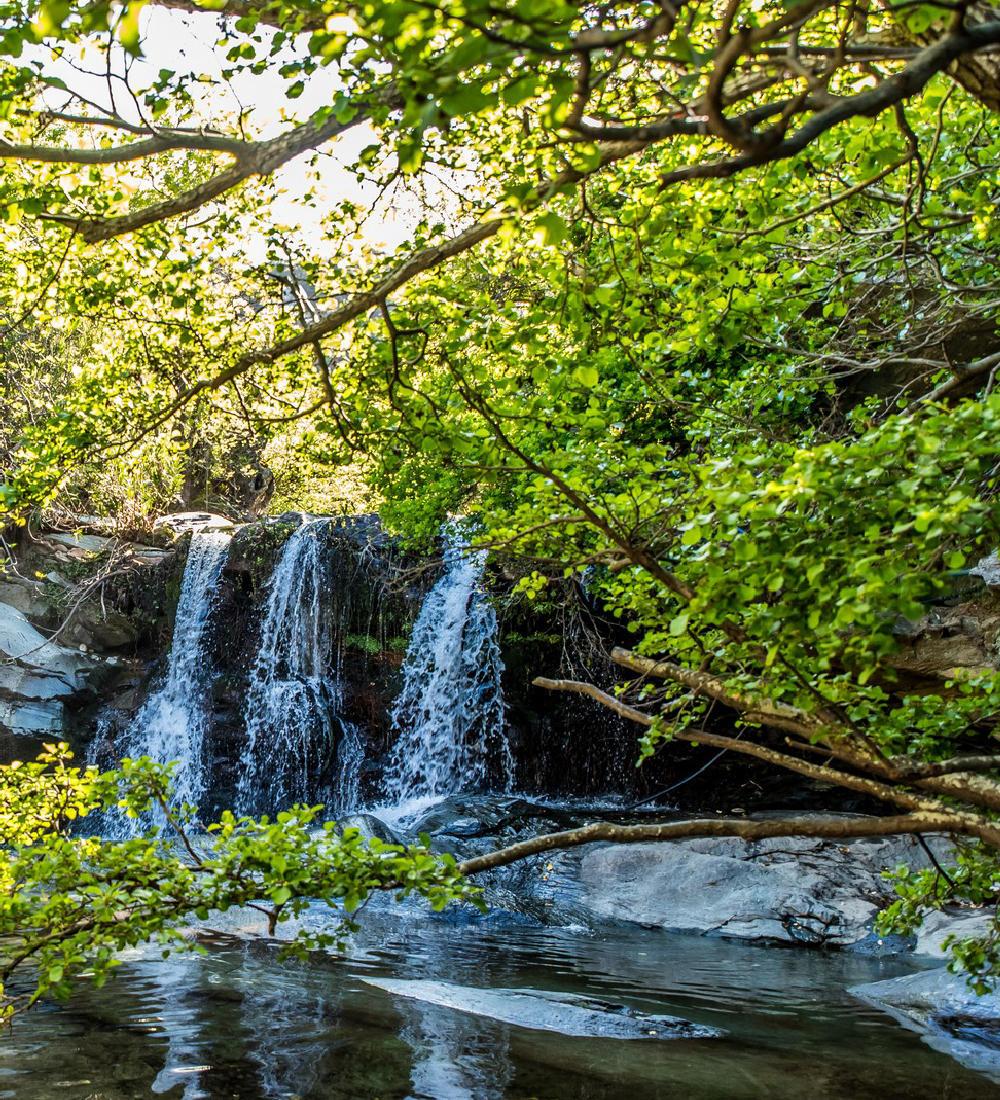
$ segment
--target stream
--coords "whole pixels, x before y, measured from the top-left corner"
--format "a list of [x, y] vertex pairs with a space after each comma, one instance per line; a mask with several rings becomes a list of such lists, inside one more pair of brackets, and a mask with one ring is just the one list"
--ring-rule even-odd
[[[910, 961], [759, 947], [713, 939], [615, 927], [597, 936], [560, 928], [541, 928], [501, 915], [472, 920], [429, 916], [408, 905], [369, 912], [347, 958], [316, 954], [310, 960], [278, 962], [275, 944], [220, 935], [203, 955], [180, 955], [164, 963], [157, 952], [132, 954], [103, 991], [82, 987], [65, 1006], [42, 1005], [0, 1043], [0, 1097], [21, 1100], [135, 1100], [157, 1095], [183, 1100], [569, 1100], [621, 1097], [630, 1100], [972, 1100], [1000, 1094], [1000, 1087], [922, 1044], [918, 1037], [848, 995], [846, 987], [912, 971]], [[531, 1027], [532, 1019], [506, 1023], [410, 996], [397, 998], [372, 983], [393, 979], [434, 997], [442, 985], [582, 995], [602, 1007], [676, 1016], [728, 1033], [723, 1038], [631, 1040], [567, 1036]]]

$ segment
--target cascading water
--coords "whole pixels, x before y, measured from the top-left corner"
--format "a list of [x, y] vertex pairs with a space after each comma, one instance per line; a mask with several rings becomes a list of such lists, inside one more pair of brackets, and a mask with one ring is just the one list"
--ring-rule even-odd
[[[330, 668], [333, 630], [325, 591], [324, 536], [330, 529], [329, 519], [304, 522], [288, 539], [271, 579], [259, 652], [250, 676], [246, 708], [246, 739], [237, 794], [237, 806], [241, 813], [272, 813], [298, 801], [326, 800], [332, 794], [333, 810], [342, 814], [354, 809], [357, 797], [357, 771], [363, 754], [358, 730], [341, 717], [342, 685], [339, 668]], [[323, 781], [335, 746], [337, 751], [337, 780], [332, 784]]]
[[197, 804], [207, 790], [208, 769], [205, 757], [205, 737], [208, 720], [211, 666], [205, 657], [207, 630], [212, 604], [229, 553], [230, 535], [218, 533], [195, 533], [192, 537], [182, 582], [166, 676], [159, 688], [148, 698], [116, 747], [119, 756], [134, 758], [145, 755], [161, 763], [176, 761], [173, 784], [175, 801]]
[[427, 596], [415, 624], [404, 663], [404, 686], [392, 712], [392, 726], [399, 736], [384, 778], [384, 808], [394, 808], [399, 818], [415, 813], [443, 797], [483, 785], [491, 768], [501, 775], [504, 789], [509, 789], [513, 776], [513, 759], [504, 733], [504, 705], [501, 687], [503, 664], [500, 655], [496, 615], [481, 586], [487, 554], [470, 552], [453, 531], [446, 532], [445, 572]]

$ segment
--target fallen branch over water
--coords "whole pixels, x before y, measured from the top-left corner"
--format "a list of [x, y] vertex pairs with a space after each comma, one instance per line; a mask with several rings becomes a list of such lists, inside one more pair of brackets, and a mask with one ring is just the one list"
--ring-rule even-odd
[[537, 836], [485, 855], [472, 858], [456, 864], [458, 872], [467, 876], [510, 864], [537, 854], [600, 842], [623, 844], [676, 840], [687, 837], [737, 837], [747, 840], [794, 836], [840, 839], [855, 837], [967, 831], [956, 825], [952, 814], [914, 813], [894, 816], [857, 818], [804, 816], [779, 819], [749, 820], [742, 818], [708, 818], [658, 824], [626, 826], [603, 822], [565, 831]]

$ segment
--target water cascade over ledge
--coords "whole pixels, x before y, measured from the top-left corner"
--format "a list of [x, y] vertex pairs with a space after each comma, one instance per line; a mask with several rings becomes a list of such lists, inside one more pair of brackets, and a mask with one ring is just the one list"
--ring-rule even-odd
[[496, 614], [481, 585], [487, 554], [470, 552], [455, 532], [446, 532], [445, 572], [427, 596], [415, 624], [405, 658], [403, 687], [392, 711], [392, 727], [399, 734], [384, 779], [383, 805], [403, 818], [449, 795], [483, 786], [491, 774], [498, 776], [500, 789], [510, 790], [513, 778], [513, 758], [505, 735], [504, 706], [501, 685], [503, 663], [500, 654]]
[[[328, 801], [339, 814], [354, 809], [357, 796], [357, 771], [362, 754], [359, 730], [341, 717], [343, 688], [339, 668], [330, 668], [335, 624], [331, 622], [325, 580], [325, 537], [330, 529], [330, 520], [307, 520], [289, 537], [272, 575], [258, 654], [250, 675], [245, 711], [246, 734], [237, 793], [237, 810], [246, 813], [273, 813], [297, 801]], [[336, 779], [330, 779], [332, 761], [336, 763]]]
[[198, 803], [207, 791], [209, 774], [205, 745], [209, 716], [209, 697], [212, 669], [205, 652], [212, 603], [229, 553], [230, 537], [227, 533], [193, 533], [183, 576], [166, 676], [159, 688], [148, 698], [117, 746], [119, 756], [134, 758], [145, 755], [161, 763], [176, 761], [174, 776], [174, 798], [176, 802]]

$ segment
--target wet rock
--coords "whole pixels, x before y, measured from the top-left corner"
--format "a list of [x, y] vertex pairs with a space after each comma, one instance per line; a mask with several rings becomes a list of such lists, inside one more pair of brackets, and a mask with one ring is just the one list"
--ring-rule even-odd
[[337, 821], [335, 830], [338, 835], [342, 835], [348, 829], [354, 829], [362, 836], [367, 839], [377, 838], [385, 843], [395, 845], [404, 843], [400, 836], [381, 820], [373, 815], [364, 813], [359, 813], [343, 817]]
[[726, 1032], [669, 1016], [646, 1014], [619, 1004], [614, 1004], [587, 997], [529, 989], [481, 989], [433, 981], [362, 978], [366, 983], [398, 997], [404, 997], [533, 1030], [549, 1031], [569, 1036], [625, 1040], [657, 1040], [721, 1038]]
[[[749, 842], [734, 838], [708, 838], [594, 849], [586, 853], [580, 863], [581, 907], [603, 917], [677, 931], [819, 946], [844, 946], [869, 940], [873, 918], [892, 895], [881, 874], [903, 862], [918, 868], [928, 865], [926, 855], [911, 838], [861, 838], [836, 843], [814, 838], [792, 837]], [[947, 844], [934, 840], [942, 858]]]
[[964, 975], [952, 974], [941, 967], [889, 980], [852, 987], [849, 992], [863, 1001], [887, 1012], [906, 1027], [919, 1033], [929, 1046], [953, 1057], [964, 1065], [1000, 1082], [1000, 997], [996, 994], [978, 995], [969, 988]]

